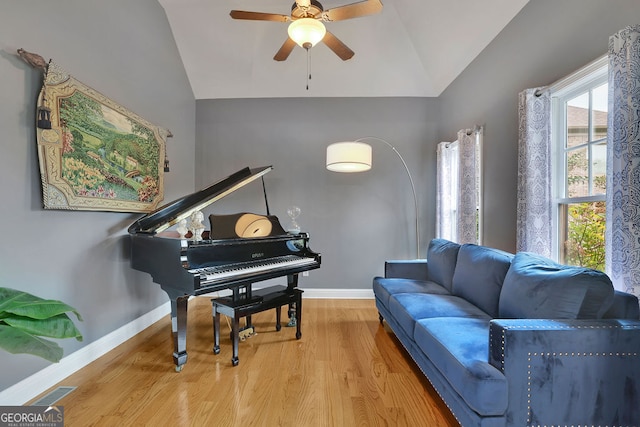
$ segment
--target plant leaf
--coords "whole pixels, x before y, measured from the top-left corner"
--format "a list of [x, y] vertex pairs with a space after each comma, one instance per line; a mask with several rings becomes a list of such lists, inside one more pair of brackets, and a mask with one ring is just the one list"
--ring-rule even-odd
[[0, 288], [0, 317], [3, 317], [2, 312], [10, 313], [21, 316], [30, 317], [36, 319], [46, 319], [67, 312], [73, 312], [80, 321], [83, 319], [76, 309], [58, 300], [46, 300], [25, 292], [7, 288]]
[[63, 354], [63, 349], [56, 343], [30, 334], [21, 330], [5, 325], [0, 325], [0, 347], [10, 353], [14, 354], [27, 353], [43, 358], [52, 362], [59, 362]]
[[67, 338], [75, 338], [81, 342], [83, 338], [80, 332], [76, 327], [67, 314], [61, 314], [47, 319], [33, 319], [28, 317], [18, 316], [8, 316], [0, 320], [8, 325], [33, 335], [62, 339]]

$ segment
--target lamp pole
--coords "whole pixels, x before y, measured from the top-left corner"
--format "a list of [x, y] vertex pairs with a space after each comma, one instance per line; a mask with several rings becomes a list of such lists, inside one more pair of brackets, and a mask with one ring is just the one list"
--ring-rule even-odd
[[377, 137], [368, 136], [356, 140], [355, 142], [361, 142], [364, 140], [370, 139], [378, 141], [383, 143], [393, 150], [398, 157], [402, 163], [409, 179], [414, 199], [415, 217], [416, 248], [416, 258], [420, 259], [420, 239], [419, 228], [418, 205], [417, 196], [414, 183], [408, 167], [404, 159], [398, 151], [392, 144], [385, 140]]

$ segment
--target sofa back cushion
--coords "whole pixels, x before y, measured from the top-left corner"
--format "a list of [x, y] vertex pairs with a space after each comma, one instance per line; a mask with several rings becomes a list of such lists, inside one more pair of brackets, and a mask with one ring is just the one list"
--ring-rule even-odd
[[498, 316], [499, 308], [499, 299], [504, 279], [510, 267], [513, 255], [500, 250], [473, 244], [464, 244], [460, 248], [452, 284], [452, 293], [467, 300], [494, 318]]
[[432, 239], [429, 245], [427, 255], [428, 279], [441, 285], [451, 292], [452, 286], [452, 282], [460, 245], [445, 239]]
[[634, 295], [617, 290], [615, 290], [612, 304], [603, 315], [603, 318], [628, 319], [640, 319], [640, 308], [638, 298]]
[[504, 318], [582, 319], [600, 319], [613, 302], [614, 290], [611, 281], [605, 273], [592, 269], [562, 265], [542, 256], [521, 251], [515, 255], [503, 285], [499, 303], [499, 317]]

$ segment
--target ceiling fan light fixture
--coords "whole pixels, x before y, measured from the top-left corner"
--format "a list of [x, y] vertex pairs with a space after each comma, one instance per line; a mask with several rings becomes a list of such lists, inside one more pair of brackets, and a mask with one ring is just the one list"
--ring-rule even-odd
[[312, 47], [323, 39], [326, 33], [326, 29], [323, 23], [313, 18], [300, 18], [291, 23], [288, 28], [288, 36], [301, 47], [308, 49]]

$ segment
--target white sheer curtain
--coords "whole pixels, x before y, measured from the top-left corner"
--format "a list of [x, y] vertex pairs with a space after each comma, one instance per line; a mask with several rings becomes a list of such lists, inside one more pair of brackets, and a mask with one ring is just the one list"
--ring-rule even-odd
[[606, 226], [605, 240], [606, 246], [606, 268], [616, 288], [640, 296], [640, 24], [622, 30], [610, 37], [608, 50], [609, 60], [609, 99], [607, 159]]
[[481, 158], [482, 128], [471, 130], [462, 130], [458, 132], [458, 140], [452, 143], [442, 142], [437, 146], [437, 195], [436, 218], [436, 236], [461, 243], [480, 243], [481, 229], [480, 189], [481, 185]]
[[519, 95], [519, 126], [518, 159], [516, 251], [530, 251], [548, 257], [552, 257], [552, 215], [551, 170], [552, 166], [551, 151], [551, 99], [549, 91], [538, 88], [524, 90]]
[[458, 152], [458, 142], [442, 142], [437, 145], [437, 189], [436, 212], [436, 236], [448, 240], [455, 241], [457, 237], [456, 229], [457, 203]]

